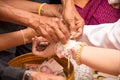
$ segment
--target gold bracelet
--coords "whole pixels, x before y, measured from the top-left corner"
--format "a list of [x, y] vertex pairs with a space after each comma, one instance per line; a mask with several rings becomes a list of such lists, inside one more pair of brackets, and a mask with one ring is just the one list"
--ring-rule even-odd
[[75, 56], [75, 60], [78, 65], [82, 64], [81, 63], [81, 53], [85, 45], [86, 46], [88, 45], [84, 42], [83, 42], [81, 43], [80, 44], [81, 48], [79, 48]]
[[38, 14], [41, 15], [41, 13], [43, 6], [47, 3], [43, 3], [39, 6], [38, 10]]

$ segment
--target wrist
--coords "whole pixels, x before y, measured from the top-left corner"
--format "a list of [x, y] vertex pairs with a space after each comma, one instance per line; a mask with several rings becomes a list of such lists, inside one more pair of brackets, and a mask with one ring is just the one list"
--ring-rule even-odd
[[28, 29], [23, 30], [23, 32], [25, 36], [25, 42], [27, 43], [32, 42], [32, 38], [35, 36], [36, 36], [40, 35], [36, 33], [36, 31], [31, 28], [26, 28]]
[[42, 12], [43, 14], [45, 9], [43, 9], [45, 5], [48, 5], [45, 3], [44, 3], [40, 4], [40, 6], [38, 8], [38, 14], [41, 15], [42, 15]]
[[60, 12], [62, 15], [63, 9], [63, 8], [61, 4], [59, 4], [58, 7], [59, 14]]
[[77, 51], [75, 56], [75, 60], [78, 65], [82, 64], [82, 52], [84, 47], [88, 45], [87, 44], [83, 42], [81, 42], [80, 45], [80, 47]]
[[[41, 16], [46, 15], [46, 12], [49, 7], [49, 4], [44, 3], [44, 4], [41, 9], [40, 14], [38, 11], [38, 14], [43, 15]], [[40, 4], [40, 6], [41, 6], [41, 5]]]

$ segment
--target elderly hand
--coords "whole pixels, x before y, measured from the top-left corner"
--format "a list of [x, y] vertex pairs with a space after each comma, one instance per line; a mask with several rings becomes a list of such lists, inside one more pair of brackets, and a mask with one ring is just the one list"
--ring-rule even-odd
[[64, 4], [63, 2], [64, 6], [63, 4], [63, 14], [62, 12], [63, 17], [66, 22], [70, 27], [69, 26], [71, 34], [72, 36], [70, 37], [75, 39], [78, 38], [82, 35], [84, 24], [84, 20], [83, 19], [76, 10], [74, 3], [74, 1], [72, 0], [63, 0]]
[[54, 43], [48, 44], [46, 40], [47, 39], [45, 39], [41, 37], [35, 37], [33, 40], [32, 53], [37, 56], [44, 57], [49, 57], [53, 55], [55, 55], [55, 51], [56, 43]]
[[34, 70], [31, 74], [30, 78], [33, 80], [66, 80], [64, 77], [60, 76], [52, 75], [53, 74], [48, 74], [40, 72], [35, 72]]
[[[53, 18], [45, 17], [41, 17], [42, 21], [41, 19], [40, 22], [41, 26], [42, 24], [44, 25], [39, 28], [41, 28], [41, 32], [44, 36], [43, 37], [47, 39], [48, 37], [48, 40], [52, 41], [50, 42], [54, 42], [61, 41], [64, 45], [66, 43], [70, 35], [68, 28], [67, 29], [66, 25], [64, 25], [62, 21], [58, 18]], [[48, 35], [50, 36], [47, 36]]]
[[38, 19], [36, 20], [33, 19], [35, 18], [32, 18], [31, 25], [34, 25], [34, 27], [36, 23], [37, 24], [35, 28], [33, 29], [36, 31], [42, 36], [48, 40], [50, 42], [54, 42], [61, 41], [64, 45], [66, 43], [70, 35], [69, 31], [66, 26], [66, 24], [65, 26], [59, 18], [55, 18], [51, 17], [40, 16], [38, 21]]

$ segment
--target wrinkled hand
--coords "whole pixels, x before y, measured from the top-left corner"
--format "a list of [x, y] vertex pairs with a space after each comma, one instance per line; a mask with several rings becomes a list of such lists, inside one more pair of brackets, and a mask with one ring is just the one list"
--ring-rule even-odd
[[31, 76], [32, 80], [67, 80], [63, 77], [50, 74], [43, 73], [39, 72], [34, 72], [34, 70], [31, 74]]
[[[42, 34], [44, 34], [44, 36], [47, 40], [48, 37], [51, 42], [55, 42], [60, 41], [64, 44], [66, 43], [69, 37], [70, 36], [69, 31], [66, 26], [67, 25], [64, 25], [60, 19], [56, 18], [47, 18], [49, 17], [45, 18], [46, 17], [42, 18], [45, 20], [40, 20], [40, 24], [45, 24], [45, 26], [41, 27], [45, 29], [41, 29]], [[47, 36], [47, 34], [49, 35], [51, 36]], [[46, 30], [46, 34], [45, 32]]]
[[73, 0], [67, 0], [70, 2], [65, 2], [67, 3], [63, 6], [63, 10], [62, 14], [64, 19], [68, 25], [69, 27], [70, 25], [69, 29], [70, 27], [70, 31], [72, 35], [72, 37], [70, 37], [75, 39], [78, 38], [82, 35], [84, 25], [84, 21], [82, 17], [80, 16], [75, 7], [74, 2]]
[[[51, 43], [52, 44], [46, 45], [46, 40], [41, 37], [35, 37], [33, 41], [32, 52], [34, 55], [36, 55], [36, 56], [40, 56], [40, 57], [49, 57], [53, 55], [55, 55], [55, 47], [56, 47], [56, 43]], [[42, 42], [43, 44], [42, 45], [46, 45], [46, 46], [43, 46], [44, 48], [43, 50], [40, 51], [40, 50], [37, 50], [37, 47], [43, 48], [42, 47], [40, 47], [40, 45], [38, 46], [39, 43]]]
[[[67, 30], [66, 24], [65, 26], [59, 18], [55, 18], [51, 17], [40, 16], [39, 19], [38, 23], [39, 23], [37, 27], [36, 25], [35, 31], [36, 31], [40, 34], [50, 42], [54, 42], [61, 41], [64, 45], [66, 43], [68, 38], [69, 38], [70, 34], [68, 28]], [[38, 22], [36, 21], [37, 22], [33, 21], [33, 25], [34, 24]]]

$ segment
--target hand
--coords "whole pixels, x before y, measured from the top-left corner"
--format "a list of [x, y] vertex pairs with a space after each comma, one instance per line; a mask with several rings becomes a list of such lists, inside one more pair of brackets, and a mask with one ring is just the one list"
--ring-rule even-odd
[[60, 76], [58, 76], [50, 74], [43, 73], [39, 72], [34, 72], [34, 70], [31, 74], [31, 76], [32, 80], [66, 80], [64, 77]]
[[74, 3], [74, 1], [73, 0], [69, 0], [65, 2], [67, 3], [64, 5], [63, 6], [63, 10], [62, 14], [64, 19], [66, 22], [70, 27], [69, 26], [71, 34], [72, 35], [71, 38], [77, 39], [78, 38], [82, 35], [84, 24], [84, 20], [83, 19], [76, 10]]
[[[55, 50], [56, 44], [54, 43], [52, 43], [48, 45], [46, 44], [46, 40], [44, 38], [40, 37], [35, 37], [33, 40], [32, 53], [37, 56], [44, 57], [49, 57], [53, 55], [55, 55]], [[44, 47], [44, 49], [40, 51], [41, 50], [37, 50], [37, 46], [38, 47], [43, 48], [41, 47], [40, 46], [40, 45], [38, 46], [38, 45], [40, 42], [44, 42], [44, 44], [41, 44], [46, 46], [42, 46]]]
[[48, 39], [49, 41], [54, 42], [61, 41], [64, 45], [66, 43], [69, 37], [70, 36], [69, 31], [65, 25], [64, 25], [60, 19], [56, 18], [42, 17], [41, 16], [40, 24], [43, 26], [40, 27], [41, 33], [42, 33], [44, 38]]
[[70, 34], [68, 28], [67, 30], [66, 24], [65, 26], [59, 18], [55, 18], [51, 17], [40, 16], [38, 21], [38, 19], [34, 20], [36, 19], [32, 18], [31, 22], [32, 23], [30, 24], [35, 26], [35, 24], [37, 24], [36, 27], [34, 28], [36, 32], [38, 32], [40, 34], [50, 42], [54, 42], [61, 41], [64, 45], [66, 43], [68, 38], [69, 38]]

